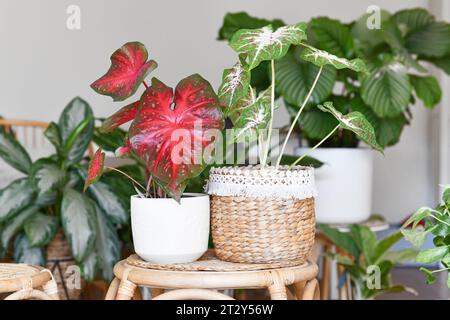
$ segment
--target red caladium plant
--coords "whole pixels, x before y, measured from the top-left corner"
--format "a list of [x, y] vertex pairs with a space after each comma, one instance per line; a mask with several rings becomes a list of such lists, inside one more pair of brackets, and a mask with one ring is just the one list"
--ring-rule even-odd
[[[224, 117], [219, 100], [210, 84], [198, 74], [194, 74], [180, 81], [174, 90], [154, 77], [150, 86], [145, 85], [146, 89], [139, 100], [124, 107], [103, 122], [102, 132], [110, 132], [121, 125], [133, 120], [126, 140], [123, 146], [116, 151], [116, 155], [120, 156], [133, 154], [140, 158], [145, 165], [148, 176], [147, 187], [133, 180], [134, 184], [144, 190], [147, 196], [151, 194], [150, 190], [152, 180], [166, 193], [179, 200], [190, 178], [197, 176], [204, 170], [207, 164], [202, 151], [216, 142], [209, 138], [217, 135], [211, 130], [222, 130], [224, 126]], [[147, 52], [144, 46], [138, 43], [128, 43], [112, 55], [113, 64], [107, 74], [92, 85], [97, 92], [100, 84], [102, 89], [99, 93], [111, 95], [116, 100], [120, 100], [136, 90], [137, 86], [152, 68], [147, 66], [157, 64], [147, 62]], [[92, 160], [86, 182], [86, 187], [97, 180], [102, 172], [98, 167], [104, 156], [100, 149]], [[116, 67], [122, 63], [128, 66], [123, 68]], [[104, 82], [109, 85], [103, 87]], [[138, 190], [139, 195], [144, 195]], [[127, 53], [124, 57], [123, 52]]]
[[122, 101], [133, 95], [149, 73], [157, 67], [157, 63], [153, 60], [147, 61], [148, 57], [148, 52], [144, 45], [138, 42], [129, 42], [124, 45], [113, 53], [111, 57], [111, 66], [105, 75], [90, 85], [97, 92], [101, 94], [111, 96], [114, 101]]
[[90, 185], [98, 181], [103, 171], [105, 154], [103, 153], [102, 149], [98, 149], [94, 155], [89, 165], [88, 172], [85, 183], [83, 191], [86, 191], [89, 185]]

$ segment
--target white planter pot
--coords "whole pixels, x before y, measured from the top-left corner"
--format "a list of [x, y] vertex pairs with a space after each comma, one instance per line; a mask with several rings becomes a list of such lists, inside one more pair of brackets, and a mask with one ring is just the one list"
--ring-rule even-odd
[[[316, 169], [315, 176], [318, 193], [316, 200], [316, 220], [318, 223], [341, 224], [348, 224], [361, 222], [367, 220], [371, 214], [373, 155], [373, 150], [364, 148], [319, 148], [310, 153], [311, 156], [325, 163], [321, 168]], [[308, 148], [298, 148], [296, 152], [300, 155], [308, 151]]]
[[150, 262], [162, 264], [175, 263], [185, 263], [194, 261], [201, 257], [206, 251], [208, 247], [210, 216], [210, 207], [209, 196], [205, 194], [185, 194], [179, 203], [170, 198], [140, 198], [136, 196], [131, 196], [131, 218], [133, 241], [136, 253], [143, 259]]

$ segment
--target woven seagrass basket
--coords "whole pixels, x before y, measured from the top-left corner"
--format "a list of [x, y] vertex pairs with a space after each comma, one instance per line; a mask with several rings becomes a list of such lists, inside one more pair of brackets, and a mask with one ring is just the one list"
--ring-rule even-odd
[[211, 196], [211, 225], [213, 242], [218, 258], [225, 261], [244, 263], [273, 263], [283, 261], [297, 261], [299, 265], [306, 260], [311, 252], [315, 235], [315, 215], [314, 198], [316, 194], [313, 168], [295, 167], [290, 170], [286, 167], [282, 167], [277, 170], [270, 167], [262, 170], [257, 166], [242, 167], [212, 168], [206, 190]]

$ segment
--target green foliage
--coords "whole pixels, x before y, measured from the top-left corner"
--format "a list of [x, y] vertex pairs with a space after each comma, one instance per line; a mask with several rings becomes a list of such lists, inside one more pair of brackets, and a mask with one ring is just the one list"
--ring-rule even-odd
[[[80, 98], [74, 98], [62, 112], [59, 122], [51, 122], [44, 134], [55, 148], [55, 154], [32, 163], [22, 146], [12, 135], [2, 130], [0, 134], [0, 157], [15, 168], [22, 169], [28, 176], [15, 181], [0, 191], [0, 220], [1, 224], [0, 251], [2, 255], [12, 247], [15, 261], [42, 265], [45, 261], [45, 248], [54, 238], [58, 230], [63, 230], [73, 255], [81, 269], [86, 280], [91, 281], [98, 275], [107, 280], [112, 278], [112, 268], [119, 259], [121, 243], [118, 233], [128, 224], [129, 198], [134, 192], [122, 176], [107, 173], [95, 186], [91, 187], [88, 193], [82, 193], [84, 176], [87, 169], [87, 160], [85, 156], [88, 146], [94, 138], [108, 150], [113, 150], [123, 143], [124, 133], [118, 128], [106, 138], [93, 128], [94, 122], [93, 113], [88, 103]], [[133, 176], [137, 175], [135, 165], [131, 165], [123, 169]]]
[[[426, 284], [433, 284], [436, 280], [435, 274], [439, 272], [447, 272], [450, 278], [450, 261], [450, 186], [444, 186], [442, 199], [442, 203], [434, 209], [426, 207], [419, 208], [402, 226], [402, 232], [407, 240], [415, 246], [419, 248], [423, 246], [426, 236], [431, 234], [433, 237], [434, 248], [421, 250], [416, 257], [416, 261], [420, 263], [427, 264], [434, 263], [440, 261], [444, 268], [436, 270], [430, 270], [423, 267], [419, 269], [426, 274]], [[450, 282], [446, 281], [449, 288], [450, 288]]]
[[[346, 112], [358, 111], [362, 113], [375, 129], [377, 142], [382, 148], [396, 144], [399, 140], [404, 126], [410, 123], [411, 118], [409, 110], [417, 97], [428, 108], [433, 108], [441, 99], [441, 90], [436, 78], [426, 74], [428, 70], [424, 67], [423, 62], [430, 62], [450, 75], [450, 24], [438, 21], [424, 9], [406, 9], [392, 15], [385, 11], [381, 11], [381, 29], [368, 29], [366, 25], [368, 14], [348, 24], [326, 17], [312, 18], [306, 29], [307, 39], [298, 44], [293, 42], [288, 52], [278, 56], [269, 56], [276, 59], [276, 92], [286, 102], [286, 106], [291, 114], [296, 115], [321, 65], [325, 67], [308, 103], [317, 104], [332, 100], [338, 91], [341, 102], [350, 106]], [[252, 17], [243, 12], [226, 14], [218, 39], [231, 41], [234, 34], [236, 38], [242, 38], [237, 30], [261, 28], [271, 24], [272, 30], [279, 30], [286, 25], [280, 20], [268, 20]], [[316, 108], [308, 107], [303, 112], [298, 122], [303, 137], [307, 139], [310, 145], [326, 136], [333, 122], [331, 117], [321, 115]], [[325, 145], [330, 146], [357, 146], [349, 141], [357, 141], [358, 137], [355, 133], [344, 133], [340, 128], [329, 138]], [[258, 91], [268, 86], [270, 79], [266, 64], [261, 72], [260, 67], [251, 70], [251, 81], [253, 85], [258, 84]], [[335, 107], [341, 111], [341, 106], [335, 103]], [[418, 77], [416, 70], [423, 74]]]
[[[367, 227], [360, 225], [352, 225], [348, 232], [340, 231], [323, 224], [319, 224], [318, 229], [332, 242], [339, 248], [345, 252], [342, 253], [329, 254], [336, 262], [344, 267], [345, 271], [360, 294], [363, 299], [370, 299], [380, 294], [388, 292], [394, 293], [395, 292], [412, 291], [412, 289], [399, 285], [392, 285], [390, 277], [390, 273], [394, 264], [413, 259], [417, 256], [417, 251], [410, 249], [406, 249], [398, 251], [389, 251], [402, 237], [401, 232], [396, 232], [391, 234], [383, 239], [377, 240], [375, 233]], [[376, 266], [380, 272], [380, 288], [372, 288], [369, 284], [373, 275], [371, 271]]]

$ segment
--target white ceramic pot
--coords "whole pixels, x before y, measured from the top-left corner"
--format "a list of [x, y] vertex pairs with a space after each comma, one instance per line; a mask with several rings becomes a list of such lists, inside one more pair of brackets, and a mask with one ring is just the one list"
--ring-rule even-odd
[[[325, 163], [323, 166], [315, 170], [315, 176], [318, 193], [316, 200], [316, 220], [318, 223], [341, 224], [357, 223], [367, 220], [371, 214], [373, 158], [373, 150], [365, 148], [319, 148], [310, 153], [311, 156]], [[308, 151], [308, 148], [298, 148], [297, 153], [302, 154]]]
[[149, 262], [162, 264], [173, 263], [185, 263], [195, 261], [203, 255], [208, 248], [210, 217], [210, 205], [209, 196], [205, 194], [184, 194], [179, 203], [170, 198], [140, 198], [136, 196], [131, 196], [131, 219], [133, 240], [135, 251], [141, 258]]

